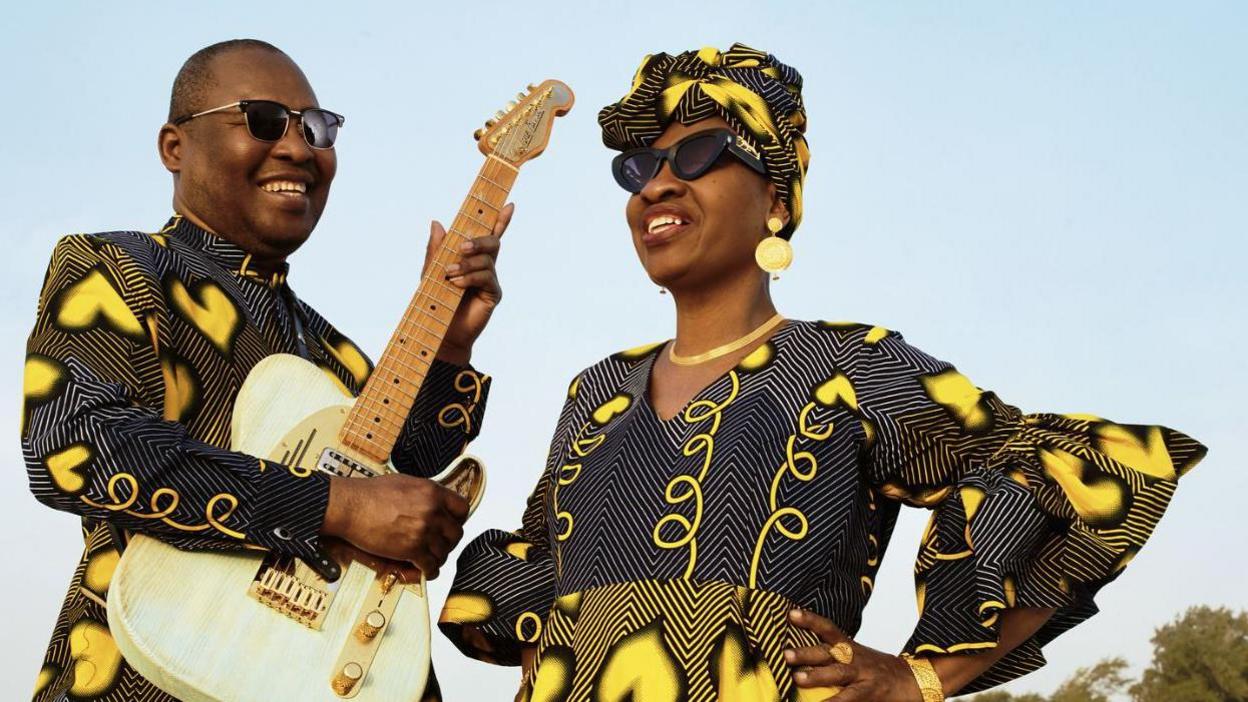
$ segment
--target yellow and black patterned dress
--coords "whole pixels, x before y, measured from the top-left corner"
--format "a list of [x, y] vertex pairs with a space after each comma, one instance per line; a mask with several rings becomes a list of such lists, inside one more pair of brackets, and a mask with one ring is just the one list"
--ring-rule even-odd
[[[360, 391], [372, 368], [367, 356], [288, 290], [285, 270], [265, 278], [249, 270], [246, 252], [176, 216], [158, 233], [119, 232], [64, 237], [54, 249], [26, 357], [22, 444], [32, 492], [43, 503], [81, 516], [86, 548], [74, 573], [36, 684], [35, 700], [96, 700], [134, 702], [169, 699], [124, 662], [108, 631], [105, 606], [109, 582], [119, 554], [104, 519], [125, 530], [151, 535], [186, 549], [237, 549], [247, 543], [302, 558], [316, 554], [328, 495], [328, 478], [317, 472], [302, 478], [279, 464], [228, 451], [233, 402], [250, 369], [271, 353], [304, 353], [352, 393]], [[479, 429], [490, 380], [470, 370], [435, 361], [392, 456], [401, 471], [431, 476], [458, 454]], [[437, 682], [431, 677], [429, 697], [437, 698]]]
[[[1010, 607], [1058, 607], [1058, 613], [1044, 628], [973, 683], [972, 691], [1007, 681], [1044, 664], [1039, 647], [1094, 613], [1093, 594], [1116, 577], [1146, 540], [1166, 507], [1178, 479], [1204, 455], [1204, 447], [1181, 433], [1157, 426], [1122, 425], [1088, 415], [1022, 414], [945, 364], [908, 345], [896, 332], [860, 324], [793, 322], [691, 400], [679, 415], [664, 422], [646, 397], [650, 371], [661, 345], [616, 354], [582, 372], [571, 385], [549, 455], [518, 532], [488, 531], [464, 549], [440, 627], [469, 656], [515, 665], [520, 644], [538, 644], [537, 673], [526, 684], [528, 699], [650, 702], [802, 699], [781, 656], [783, 648], [814, 643], [813, 635], [788, 625], [786, 611], [796, 605], [828, 617], [849, 635], [857, 631], [901, 503], [933, 509], [916, 564], [919, 622], [905, 649], [915, 654], [982, 650], [996, 645], [1000, 610]], [[481, 651], [460, 634], [465, 623], [482, 629], [493, 651]]]

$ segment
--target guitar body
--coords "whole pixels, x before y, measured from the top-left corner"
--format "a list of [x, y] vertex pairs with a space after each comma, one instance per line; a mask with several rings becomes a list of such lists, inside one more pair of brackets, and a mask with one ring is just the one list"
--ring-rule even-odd
[[[267, 556], [262, 552], [184, 552], [153, 538], [135, 535], [126, 548], [113, 577], [108, 596], [109, 627], [125, 659], [147, 679], [186, 702], [265, 702], [281, 699], [310, 701], [352, 699], [368, 702], [419, 700], [429, 668], [430, 629], [424, 582], [394, 585], [388, 598], [393, 609], [376, 641], [375, 658], [349, 694], [338, 694], [330, 683], [341, 672], [344, 652], [359, 644], [357, 629], [362, 618], [377, 607], [378, 572], [356, 560], [344, 564], [339, 582], [324, 585], [304, 567], [304, 581], [334, 592], [316, 630], [250, 593]], [[324, 449], [334, 444], [355, 400], [320, 368], [296, 356], [282, 354], [267, 357], [252, 370], [240, 391], [234, 410], [232, 449], [273, 460], [267, 470], [287, 470], [279, 461], [293, 453], [299, 460], [287, 466], [315, 470]], [[468, 501], [474, 506], [484, 485], [482, 472]], [[390, 466], [371, 466], [376, 473], [391, 472]]]

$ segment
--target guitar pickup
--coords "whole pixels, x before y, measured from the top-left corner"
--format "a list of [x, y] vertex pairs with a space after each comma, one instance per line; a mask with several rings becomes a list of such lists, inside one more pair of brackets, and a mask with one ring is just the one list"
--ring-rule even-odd
[[373, 469], [333, 448], [327, 447], [322, 452], [317, 464], [317, 469], [328, 474], [343, 477], [375, 477], [379, 474]]

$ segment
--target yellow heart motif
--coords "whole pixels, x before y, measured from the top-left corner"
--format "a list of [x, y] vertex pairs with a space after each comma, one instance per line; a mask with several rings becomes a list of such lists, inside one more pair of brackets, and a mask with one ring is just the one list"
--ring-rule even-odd
[[89, 619], [84, 619], [76, 624], [69, 633], [70, 654], [73, 660], [74, 682], [68, 691], [72, 696], [89, 698], [101, 695], [111, 687], [120, 669], [122, 657], [107, 627], [102, 623]]
[[828, 408], [842, 403], [854, 411], [858, 409], [855, 391], [847, 376], [842, 373], [837, 373], [817, 387], [814, 392], [814, 399]]
[[678, 663], [664, 642], [661, 618], [643, 628], [630, 634], [614, 645], [605, 657], [597, 688], [597, 699], [606, 702], [624, 702], [628, 700], [644, 700], [658, 702], [676, 702], [681, 696], [681, 673]]
[[68, 378], [67, 369], [54, 359], [38, 354], [29, 354], [24, 365], [23, 392], [23, 410], [20, 430], [24, 433], [31, 409], [60, 395]]
[[1068, 452], [1054, 448], [1039, 450], [1039, 456], [1046, 473], [1058, 483], [1071, 505], [1083, 520], [1093, 527], [1102, 528], [1117, 525], [1126, 515], [1130, 493], [1121, 481], [1096, 469], [1093, 465]]
[[627, 410], [631, 403], [631, 398], [627, 395], [623, 394], [619, 394], [596, 408], [592, 415], [593, 421], [599, 425], [605, 425], [617, 416]]
[[134, 338], [144, 338], [142, 326], [119, 292], [99, 268], [92, 270], [80, 280], [63, 290], [54, 300], [55, 324], [62, 329], [73, 332], [81, 331], [95, 327], [103, 320], [113, 330]]
[[1098, 425], [1094, 432], [1097, 439], [1097, 448], [1110, 458], [1130, 468], [1154, 477], [1169, 480], [1177, 479], [1176, 469], [1166, 447], [1161, 428], [1156, 426], [1140, 427], [1128, 427], [1110, 423]]
[[719, 644], [714, 650], [712, 664], [717, 672], [718, 686], [716, 690], [716, 699], [722, 702], [750, 702], [758, 700], [779, 700], [780, 696], [777, 684], [765, 661], [750, 655], [749, 647], [741, 630], [735, 626], [729, 626], [721, 638]]
[[85, 477], [79, 472], [92, 456], [92, 452], [86, 444], [76, 443], [46, 456], [44, 460], [44, 464], [50, 475], [55, 486], [63, 492], [73, 495], [80, 493], [86, 486]]
[[366, 382], [371, 372], [368, 361], [360, 349], [347, 339], [341, 337], [333, 341], [323, 339], [322, 344], [329, 355], [333, 358], [353, 376], [361, 388]]
[[185, 423], [198, 406], [200, 391], [198, 382], [193, 368], [186, 362], [166, 352], [160, 360], [165, 389], [164, 411], [163, 416], [166, 420]]
[[195, 284], [192, 291], [178, 278], [170, 277], [166, 282], [168, 298], [176, 312], [189, 322], [219, 350], [224, 354], [229, 355], [235, 337], [241, 328], [241, 316], [238, 309], [226, 293], [211, 280], [202, 280]]
[[757, 371], [767, 366], [773, 359], [775, 355], [775, 348], [772, 343], [767, 342], [757, 348], [740, 361], [737, 367], [741, 370], [751, 372]]
[[106, 598], [111, 579], [118, 563], [120, 556], [116, 548], [109, 547], [91, 555], [88, 560], [83, 581], [87, 588], [101, 597]]
[[482, 594], [467, 592], [461, 592], [449, 595], [444, 603], [442, 621], [454, 621], [460, 623], [478, 623], [486, 621], [494, 614], [494, 607], [492, 602], [489, 598]]
[[920, 381], [931, 399], [951, 412], [968, 431], [984, 431], [990, 429], [992, 424], [992, 415], [981, 402], [983, 393], [967, 378], [955, 370], [949, 370], [938, 374], [920, 377]]

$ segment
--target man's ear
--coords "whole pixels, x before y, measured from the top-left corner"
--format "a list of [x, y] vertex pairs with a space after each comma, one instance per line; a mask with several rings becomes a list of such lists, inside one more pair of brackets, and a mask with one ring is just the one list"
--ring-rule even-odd
[[162, 163], [167, 170], [175, 174], [179, 173], [181, 169], [182, 150], [184, 135], [183, 130], [171, 123], [166, 123], [160, 129], [158, 135], [158, 152]]

